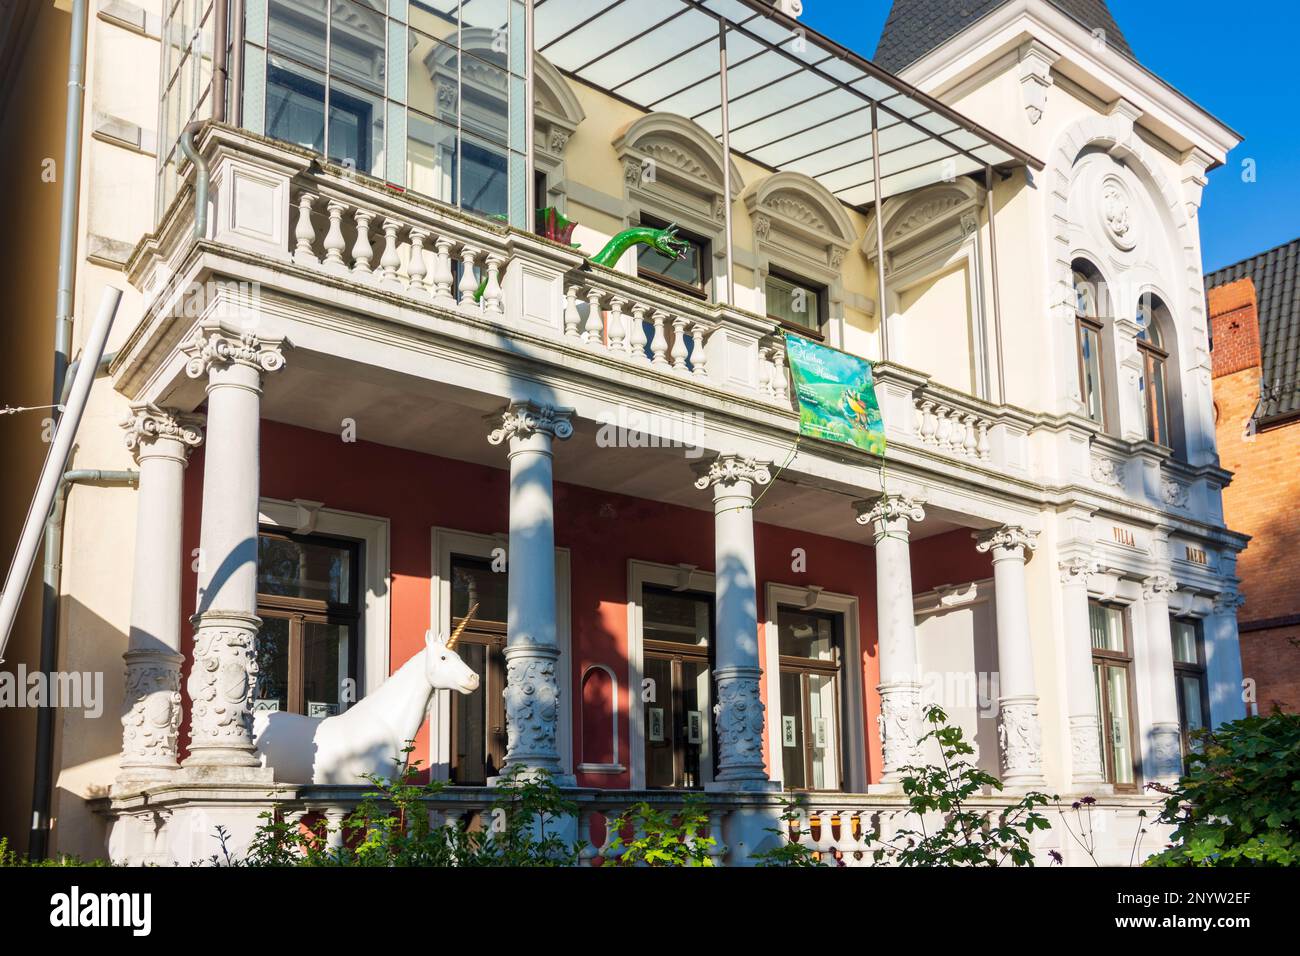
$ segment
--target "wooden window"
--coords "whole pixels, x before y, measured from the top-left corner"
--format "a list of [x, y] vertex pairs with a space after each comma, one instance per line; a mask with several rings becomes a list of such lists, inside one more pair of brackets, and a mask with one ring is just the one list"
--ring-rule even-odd
[[1182, 747], [1184, 762], [1194, 748], [1193, 732], [1205, 728], [1208, 724], [1209, 702], [1201, 621], [1176, 617], [1171, 619], [1171, 636]]
[[345, 680], [355, 686], [360, 635], [360, 543], [350, 540], [316, 535], [304, 536], [264, 528], [258, 536], [258, 614], [263, 623], [255, 644], [259, 672], [254, 692], [254, 710], [286, 711], [324, 718], [345, 710], [350, 698], [344, 694]]
[[470, 694], [451, 694], [451, 719], [450, 778], [454, 784], [481, 786], [500, 773], [505, 757], [507, 738], [503, 692], [506, 678], [505, 658], [508, 578], [506, 572], [493, 570], [490, 560], [452, 554], [451, 565], [451, 623], [453, 628], [459, 625], [474, 605], [479, 605], [474, 618], [459, 640], [456, 649], [462, 660], [479, 675], [479, 687]]
[[[667, 286], [675, 290], [697, 298], [707, 298], [707, 289], [710, 278], [710, 244], [708, 240], [678, 229], [677, 238], [688, 242], [688, 248], [682, 256], [676, 259], [670, 259], [643, 245], [637, 247], [638, 276]], [[641, 225], [652, 228], [666, 228], [669, 223], [642, 214]]]
[[1089, 601], [1092, 654], [1099, 721], [1099, 733], [1106, 780], [1118, 790], [1136, 791], [1137, 787], [1139, 753], [1136, 744], [1133, 697], [1131, 637], [1129, 633], [1128, 616], [1123, 608], [1095, 601]]
[[777, 611], [778, 645], [780, 660], [780, 733], [784, 784], [788, 790], [840, 790], [842, 777], [840, 671], [842, 651], [842, 616], [835, 614], [803, 611], [781, 606]]
[[647, 585], [643, 589], [643, 677], [651, 682], [644, 705], [646, 785], [651, 788], [702, 788], [704, 780], [702, 761], [706, 752], [717, 752], [712, 743], [711, 698], [711, 655], [713, 643], [714, 602], [711, 594], [681, 591]]
[[776, 273], [770, 273], [765, 280], [765, 296], [767, 317], [793, 331], [819, 339], [823, 336], [821, 330], [825, 321], [827, 296], [825, 287]]

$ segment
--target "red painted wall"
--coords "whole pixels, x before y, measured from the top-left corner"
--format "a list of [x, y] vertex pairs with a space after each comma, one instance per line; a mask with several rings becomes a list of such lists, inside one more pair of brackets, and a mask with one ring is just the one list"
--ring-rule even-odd
[[[288, 500], [299, 498], [324, 502], [327, 507], [390, 519], [391, 599], [391, 667], [395, 669], [420, 650], [430, 622], [431, 528], [438, 526], [484, 535], [507, 530], [507, 471], [364, 442], [344, 443], [335, 435], [264, 421], [262, 429], [262, 496]], [[571, 552], [572, 696], [575, 764], [583, 759], [582, 676], [594, 663], [608, 666], [618, 678], [619, 762], [629, 766], [627, 659], [627, 561], [636, 559], [673, 565], [686, 562], [709, 572], [714, 566], [712, 514], [557, 482], [556, 489], [556, 541]], [[875, 727], [879, 707], [873, 549], [852, 543], [761, 523], [761, 503], [755, 529], [760, 622], [765, 616], [764, 587], [768, 581], [797, 586], [820, 585], [827, 591], [858, 595], [870, 780], [879, 777], [880, 753]], [[916, 591], [947, 583], [961, 583], [992, 575], [989, 558], [976, 552], [967, 531], [919, 541], [911, 553]], [[203, 459], [201, 448], [192, 458], [186, 481], [185, 548], [190, 555], [198, 547]], [[187, 563], [183, 606], [187, 661], [197, 575]], [[629, 787], [629, 773], [579, 775], [582, 786]], [[608, 750], [610, 732], [603, 727], [587, 734], [589, 746]], [[797, 574], [790, 569], [796, 547], [806, 552], [806, 570]], [[428, 755], [428, 725], [417, 739], [417, 755]], [[607, 697], [603, 685], [592, 690], [593, 698]]]

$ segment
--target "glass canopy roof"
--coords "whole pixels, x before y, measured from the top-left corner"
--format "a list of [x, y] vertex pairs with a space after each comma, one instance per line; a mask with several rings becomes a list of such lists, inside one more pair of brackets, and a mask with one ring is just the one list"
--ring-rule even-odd
[[770, 169], [799, 171], [816, 179], [845, 203], [859, 207], [875, 202], [872, 125], [873, 103], [877, 114], [881, 191], [885, 198], [990, 167], [1005, 168], [1024, 164], [1041, 170], [1042, 163], [857, 55], [782, 14], [763, 0], [535, 0], [535, 49], [559, 69], [647, 111], [671, 112], [689, 117], [719, 140], [723, 138], [719, 49], [719, 21], [726, 25], [730, 149]]

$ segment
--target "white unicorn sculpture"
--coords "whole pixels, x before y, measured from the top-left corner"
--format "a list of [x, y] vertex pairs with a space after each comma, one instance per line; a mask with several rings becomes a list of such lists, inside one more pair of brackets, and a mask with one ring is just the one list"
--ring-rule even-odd
[[254, 720], [255, 745], [263, 766], [272, 768], [275, 782], [306, 784], [366, 784], [368, 775], [392, 777], [408, 741], [414, 738], [427, 714], [434, 689], [453, 689], [467, 695], [479, 687], [479, 677], [452, 649], [477, 610], [477, 603], [445, 642], [428, 630], [424, 648], [372, 693], [338, 715], [323, 720], [287, 712], [258, 712]]

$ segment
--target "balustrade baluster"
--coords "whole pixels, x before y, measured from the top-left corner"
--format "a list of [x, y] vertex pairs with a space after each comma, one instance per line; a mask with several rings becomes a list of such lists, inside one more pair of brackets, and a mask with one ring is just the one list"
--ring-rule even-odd
[[468, 309], [476, 306], [475, 296], [479, 282], [475, 269], [481, 251], [469, 246], [463, 246], [460, 252], [461, 272], [458, 290], [459, 296], [459, 305], [463, 308]]
[[381, 284], [390, 289], [401, 290], [401, 282], [398, 276], [398, 270], [402, 264], [398, 250], [399, 243], [398, 233], [403, 224], [399, 221], [391, 218], [386, 218], [383, 223], [383, 230], [385, 242], [385, 248], [380, 260], [381, 273]]
[[702, 379], [707, 378], [707, 359], [706, 336], [708, 332], [708, 325], [703, 321], [695, 321], [692, 328], [693, 347], [690, 358], [693, 374]]
[[616, 353], [626, 353], [625, 345], [626, 335], [623, 310], [629, 300], [616, 295], [611, 297], [608, 319], [608, 338], [610, 350]]
[[653, 365], [662, 367], [667, 365], [667, 347], [665, 331], [665, 323], [669, 318], [668, 314], [660, 310], [655, 310], [652, 315], [653, 325], [653, 333], [651, 342], [652, 360]]
[[670, 353], [674, 370], [681, 372], [687, 372], [686, 360], [688, 351], [685, 341], [685, 331], [688, 320], [682, 316], [675, 316], [672, 321], [674, 335]]
[[296, 245], [293, 258], [296, 263], [303, 265], [319, 265], [320, 261], [314, 250], [315, 240], [315, 229], [311, 220], [313, 204], [318, 197], [305, 191], [298, 196], [298, 218], [295, 230]]
[[981, 419], [979, 423], [979, 434], [977, 446], [977, 453], [980, 460], [986, 461], [990, 459], [991, 449], [989, 435], [990, 421]]
[[487, 281], [483, 295], [483, 305], [485, 313], [499, 315], [504, 314], [503, 291], [500, 280], [505, 261], [505, 257], [498, 253], [492, 252], [487, 255]]
[[564, 314], [564, 334], [566, 338], [581, 339], [581, 315], [577, 306], [577, 300], [579, 292], [579, 286], [571, 285], [567, 287]]
[[631, 310], [632, 314], [629, 341], [630, 353], [633, 360], [640, 363], [649, 363], [649, 358], [646, 351], [647, 341], [645, 329], [647, 306], [639, 303], [634, 303]]
[[414, 227], [409, 231], [410, 245], [407, 273], [409, 278], [409, 293], [422, 296], [427, 292], [424, 279], [427, 274], [427, 266], [425, 262], [423, 250], [425, 241], [429, 238], [430, 234], [426, 229]]
[[583, 333], [583, 341], [588, 345], [597, 349], [604, 349], [604, 321], [601, 303], [603, 297], [601, 292], [594, 288], [588, 288], [587, 295], [589, 310]]
[[434, 302], [440, 306], [451, 307], [457, 303], [453, 293], [454, 273], [452, 267], [452, 254], [453, 240], [446, 236], [437, 236], [435, 240], [436, 253], [432, 275]]
[[352, 249], [353, 267], [353, 274], [359, 277], [371, 275], [372, 270], [371, 262], [373, 255], [373, 249], [369, 235], [370, 225], [373, 215], [369, 210], [357, 209], [354, 215], [356, 226], [356, 238]]
[[346, 246], [342, 230], [342, 218], [349, 205], [341, 201], [332, 199], [327, 204], [329, 223], [327, 232], [323, 242], [325, 253], [323, 264], [324, 268], [334, 273], [346, 273], [347, 269], [343, 256]]

